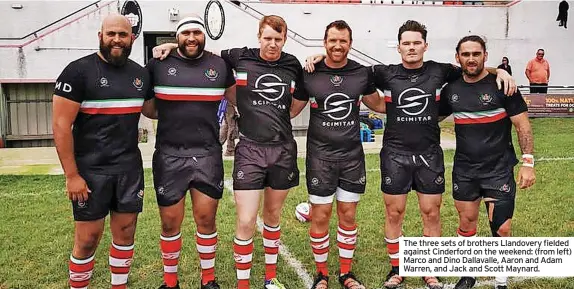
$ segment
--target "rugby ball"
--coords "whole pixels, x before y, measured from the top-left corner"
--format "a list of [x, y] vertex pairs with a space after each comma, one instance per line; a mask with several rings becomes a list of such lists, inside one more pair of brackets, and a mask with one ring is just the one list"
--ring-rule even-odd
[[311, 207], [309, 203], [305, 202], [298, 204], [295, 209], [295, 215], [297, 219], [301, 222], [309, 222], [311, 219]]

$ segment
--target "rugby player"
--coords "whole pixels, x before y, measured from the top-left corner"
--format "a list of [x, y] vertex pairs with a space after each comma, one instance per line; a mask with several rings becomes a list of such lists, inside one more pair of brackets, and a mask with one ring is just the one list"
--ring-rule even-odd
[[[496, 84], [496, 79], [483, 68], [488, 58], [485, 41], [474, 34], [461, 39], [456, 48], [456, 60], [462, 66], [463, 77], [447, 85], [442, 92], [441, 111], [443, 115], [453, 114], [455, 123], [456, 143], [453, 172], [453, 196], [459, 216], [458, 235], [464, 237], [476, 237], [480, 200], [485, 202], [491, 230], [493, 237], [511, 237], [511, 223], [515, 205], [516, 188], [517, 184], [514, 179], [514, 166], [518, 163], [512, 142], [511, 129], [513, 125], [517, 132], [519, 145], [522, 152], [522, 165], [518, 172], [518, 185], [522, 190], [531, 187], [535, 182], [532, 131], [527, 112], [527, 105], [518, 90], [512, 97], [506, 97]], [[456, 285], [455, 289], [468, 289], [474, 286], [476, 279], [472, 277], [462, 277]], [[506, 277], [495, 277], [495, 289], [507, 289]]]
[[66, 189], [72, 204], [75, 223], [74, 244], [69, 263], [69, 284], [72, 289], [88, 288], [94, 266], [94, 254], [103, 234], [105, 217], [110, 213], [110, 226], [112, 237], [109, 256], [111, 276], [111, 288], [118, 289], [126, 288], [134, 250], [134, 238], [138, 213], [142, 211], [144, 192], [144, 180], [141, 154], [138, 145], [138, 123], [149, 86], [148, 72], [138, 64], [128, 58], [135, 39], [129, 19], [120, 15], [111, 15], [104, 18], [99, 34], [99, 51], [71, 62], [57, 78], [53, 99], [53, 127], [56, 149], [66, 177]]
[[[310, 202], [312, 206], [311, 215], [310, 239], [317, 270], [317, 274], [312, 289], [326, 289], [328, 285], [328, 275], [327, 260], [329, 249], [329, 223], [332, 212], [333, 198], [337, 200], [338, 231], [337, 236], [340, 269], [338, 278], [343, 288], [356, 289], [365, 289], [363, 285], [351, 271], [351, 267], [358, 234], [357, 224], [355, 219], [358, 202], [366, 187], [366, 175], [364, 153], [360, 138], [360, 129], [359, 112], [361, 102], [375, 111], [384, 112], [385, 102], [379, 95], [374, 85], [371, 69], [347, 58], [352, 45], [352, 30], [344, 20], [338, 20], [329, 24], [325, 29], [324, 42], [326, 57], [324, 61], [316, 64], [314, 73], [304, 73], [303, 89], [311, 104], [309, 127], [307, 134], [306, 176]], [[295, 99], [293, 103], [292, 117], [296, 116], [309, 102]]]
[[[268, 15], [260, 19], [258, 33], [259, 48], [234, 48], [221, 51], [221, 56], [236, 72], [237, 99], [239, 138], [235, 151], [233, 178], [233, 184], [237, 215], [237, 221], [234, 242], [234, 254], [238, 280], [237, 289], [248, 289], [252, 263], [253, 239], [261, 195], [263, 195], [263, 236], [265, 252], [265, 274], [264, 289], [281, 289], [286, 287], [276, 277], [277, 260], [281, 234], [280, 219], [282, 208], [290, 188], [299, 185], [299, 171], [297, 165], [297, 146], [292, 134], [292, 126], [290, 120], [290, 110], [293, 98], [304, 99], [299, 92], [303, 71], [300, 63], [295, 56], [282, 51], [287, 37], [287, 23], [278, 15]], [[174, 44], [165, 44], [155, 48], [154, 57], [164, 58]]]
[[[398, 51], [401, 56], [401, 65], [376, 65], [372, 67], [377, 88], [383, 91], [386, 104], [387, 119], [383, 139], [383, 147], [380, 154], [381, 184], [385, 205], [385, 239], [390, 260], [391, 268], [383, 284], [384, 288], [391, 289], [399, 287], [405, 279], [399, 275], [398, 259], [399, 255], [399, 238], [402, 234], [402, 228], [405, 212], [408, 192], [416, 190], [419, 202], [419, 206], [423, 221], [423, 236], [436, 237], [441, 236], [440, 208], [445, 187], [443, 154], [440, 144], [439, 112], [440, 91], [444, 84], [461, 78], [461, 69], [451, 64], [432, 61], [424, 61], [424, 54], [428, 48], [426, 27], [418, 22], [409, 19], [400, 27], [398, 33]], [[489, 71], [498, 75], [497, 83], [504, 82], [506, 92], [510, 95], [516, 90], [513, 78], [504, 70], [491, 68]], [[436, 277], [429, 276], [422, 278], [429, 289], [439, 289], [444, 286]], [[307, 69], [313, 69], [312, 65], [319, 57], [308, 58]]]
[[162, 61], [152, 58], [146, 67], [149, 72], [153, 89], [150, 101], [143, 108], [144, 115], [158, 119], [158, 131], [153, 162], [154, 185], [162, 224], [160, 240], [164, 271], [164, 283], [159, 289], [179, 288], [177, 270], [182, 244], [181, 227], [185, 211], [185, 198], [188, 190], [191, 197], [193, 215], [197, 230], [195, 238], [196, 246], [200, 259], [202, 289], [215, 289], [220, 288], [215, 279], [215, 258], [218, 239], [216, 227], [216, 215], [219, 201], [223, 193], [223, 170], [222, 149], [219, 139], [219, 125], [217, 113], [221, 101], [224, 96], [231, 102], [235, 102], [235, 80], [231, 69], [222, 58], [204, 50], [205, 44], [205, 25], [200, 17], [194, 15], [180, 19], [176, 29], [176, 37], [178, 48]]

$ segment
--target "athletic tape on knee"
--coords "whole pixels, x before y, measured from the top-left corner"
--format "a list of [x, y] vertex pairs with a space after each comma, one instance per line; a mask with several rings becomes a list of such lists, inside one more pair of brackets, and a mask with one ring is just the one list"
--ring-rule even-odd
[[494, 201], [485, 202], [488, 211], [490, 205], [494, 206], [493, 210], [492, 219], [489, 223], [491, 228], [492, 236], [496, 237], [500, 237], [498, 231], [500, 228], [507, 220], [512, 219], [515, 204], [514, 200], [498, 200]]

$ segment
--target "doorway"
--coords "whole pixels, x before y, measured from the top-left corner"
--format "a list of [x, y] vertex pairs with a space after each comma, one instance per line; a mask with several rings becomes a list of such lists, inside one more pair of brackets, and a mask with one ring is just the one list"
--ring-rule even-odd
[[175, 32], [144, 32], [144, 65], [152, 58], [153, 54], [153, 47], [165, 43], [176, 43], [175, 36]]

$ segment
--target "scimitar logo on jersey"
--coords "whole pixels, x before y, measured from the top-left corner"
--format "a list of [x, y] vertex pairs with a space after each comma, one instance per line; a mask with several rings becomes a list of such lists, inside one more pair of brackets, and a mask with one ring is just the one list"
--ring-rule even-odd
[[337, 121], [339, 122], [330, 123], [324, 122], [323, 125], [326, 126], [331, 126], [350, 125], [354, 124], [354, 121], [343, 121], [351, 114], [355, 101], [345, 94], [341, 93], [333, 93], [325, 99], [324, 106], [324, 110], [322, 113], [327, 115], [333, 120]]
[[403, 112], [411, 117], [398, 116], [396, 121], [426, 121], [430, 120], [430, 116], [418, 116], [425, 111], [429, 103], [429, 98], [433, 95], [418, 88], [410, 88], [405, 90], [399, 95], [397, 109], [401, 109]]
[[276, 75], [272, 74], [265, 74], [258, 77], [255, 83], [255, 89], [251, 91], [258, 93], [262, 98], [272, 102], [279, 100], [283, 95], [288, 84], [282, 82], [282, 79]]
[[428, 105], [429, 97], [433, 95], [424, 92], [424, 91], [418, 88], [410, 88], [403, 91], [399, 96], [398, 103], [400, 104], [396, 107], [399, 109], [402, 109], [406, 114], [414, 116], [421, 114], [425, 110]]

